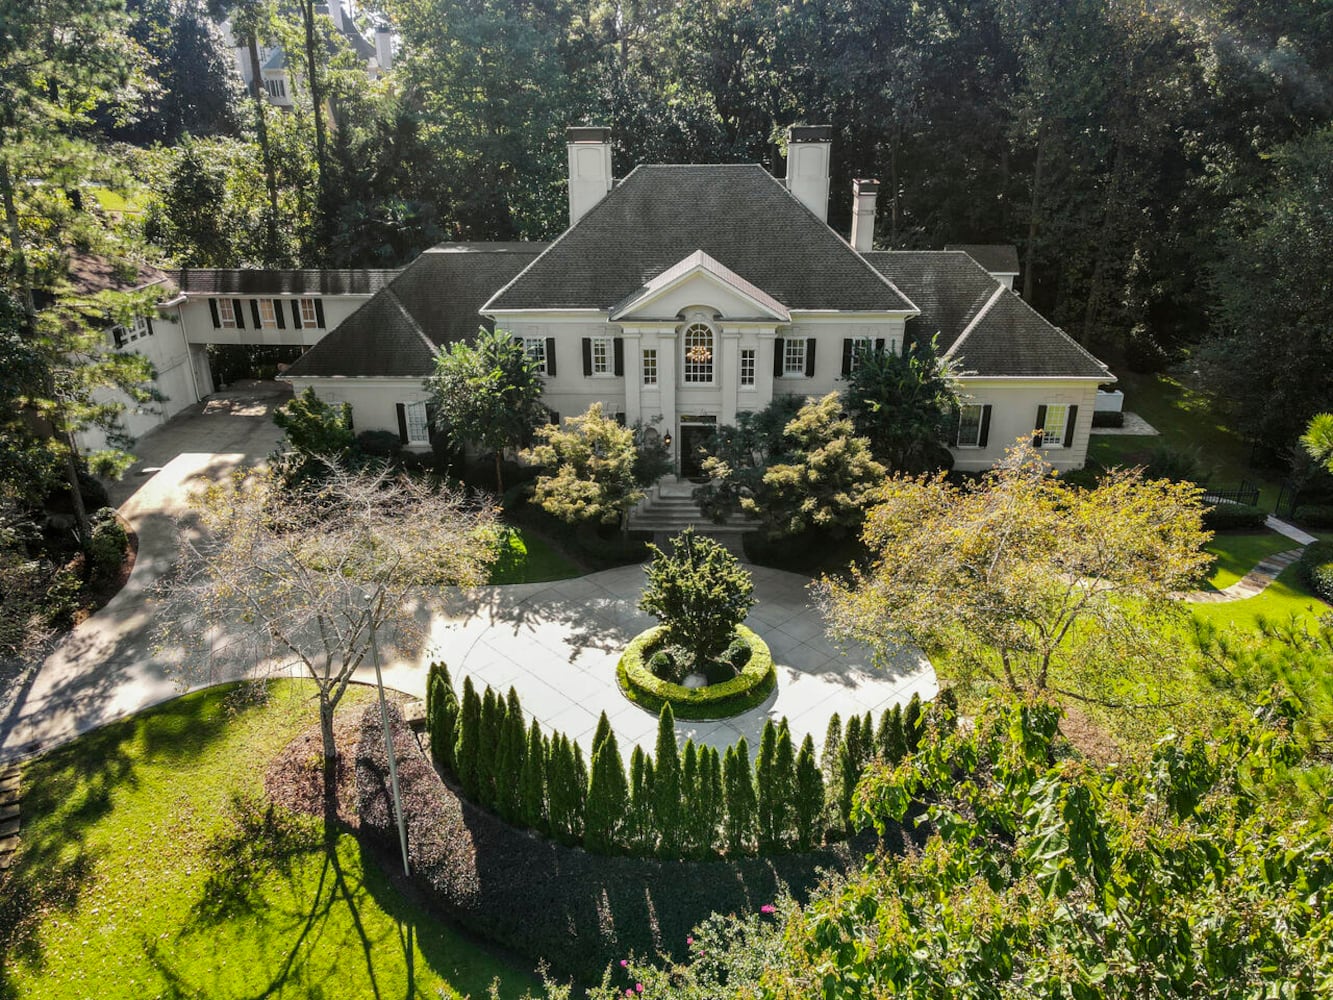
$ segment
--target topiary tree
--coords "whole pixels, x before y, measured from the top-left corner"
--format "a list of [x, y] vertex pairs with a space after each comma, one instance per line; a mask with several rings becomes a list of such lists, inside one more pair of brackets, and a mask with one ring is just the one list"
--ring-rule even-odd
[[534, 718], [528, 731], [526, 748], [520, 778], [520, 818], [523, 825], [531, 829], [544, 833], [549, 830], [546, 815], [546, 771], [547, 749], [538, 723]]
[[795, 837], [796, 762], [794, 748], [788, 723], [784, 717], [778, 730], [770, 789], [771, 803], [770, 807], [772, 842], [775, 849], [787, 846]]
[[426, 696], [427, 727], [430, 738], [431, 755], [437, 765], [456, 775], [455, 759], [454, 755], [460, 706], [457, 696], [453, 688], [447, 665], [438, 661], [431, 664], [429, 669]]
[[800, 850], [809, 850], [822, 839], [822, 817], [825, 805], [823, 780], [816, 759], [812, 738], [807, 733], [796, 761], [795, 776], [795, 790], [793, 806], [796, 841]]
[[681, 830], [680, 845], [682, 857], [697, 857], [700, 852], [699, 812], [702, 804], [697, 799], [700, 769], [699, 750], [691, 738], [687, 740], [682, 756], [681, 779]]
[[695, 828], [694, 836], [700, 856], [714, 855], [718, 848], [717, 835], [720, 825], [721, 812], [726, 808], [722, 785], [721, 764], [717, 749], [705, 745], [700, 750], [698, 785], [691, 802], [691, 815]]
[[593, 752], [591, 773], [586, 802], [583, 842], [587, 850], [608, 855], [625, 846], [626, 804], [630, 796], [623, 764], [614, 732], [609, 732]]
[[755, 761], [754, 774], [756, 794], [756, 822], [759, 850], [770, 851], [777, 846], [777, 836], [775, 828], [775, 808], [778, 798], [775, 779], [775, 761], [777, 745], [777, 729], [771, 717], [766, 722], [762, 731], [758, 753]]
[[547, 767], [550, 833], [560, 842], [569, 845], [576, 844], [580, 832], [579, 815], [581, 808], [579, 800], [579, 786], [576, 763], [570, 741], [562, 734], [555, 734], [549, 742]]
[[736, 629], [754, 605], [752, 578], [735, 557], [713, 539], [695, 535], [691, 528], [675, 537], [670, 555], [653, 545], [648, 546], [655, 556], [646, 569], [648, 584], [639, 602], [639, 608], [657, 618], [664, 628], [666, 641], [690, 651], [698, 665], [715, 658], [728, 646]]
[[653, 786], [653, 821], [658, 839], [658, 848], [660, 856], [672, 858], [679, 856], [681, 841], [681, 767], [674, 726], [674, 714], [668, 702], [663, 705], [660, 716], [655, 756], [655, 769]]
[[479, 786], [477, 764], [481, 725], [481, 700], [477, 694], [470, 676], [465, 677], [455, 752], [455, 772], [465, 795], [476, 801]]

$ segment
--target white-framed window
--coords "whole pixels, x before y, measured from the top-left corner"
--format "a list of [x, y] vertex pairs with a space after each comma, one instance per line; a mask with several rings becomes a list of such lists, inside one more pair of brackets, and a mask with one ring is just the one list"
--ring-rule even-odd
[[807, 343], [806, 338], [788, 338], [784, 340], [783, 351], [783, 377], [804, 377], [806, 373]]
[[960, 406], [959, 413], [959, 423], [956, 443], [959, 448], [972, 448], [979, 447], [983, 413], [983, 405], [969, 404]]
[[642, 349], [642, 384], [647, 385], [656, 385], [658, 381], [658, 361], [656, 349]]
[[548, 374], [546, 351], [546, 340], [542, 337], [523, 337], [524, 350], [536, 365], [536, 371], [541, 374]]
[[591, 370], [594, 375], [607, 375], [612, 373], [613, 341], [608, 337], [596, 337], [591, 339]]
[[266, 329], [273, 328], [277, 328], [277, 306], [274, 299], [257, 299], [260, 318], [260, 326]]
[[741, 387], [754, 387], [756, 383], [756, 350], [752, 348], [748, 348], [740, 350], [739, 361], [740, 372], [739, 377]]
[[1063, 448], [1066, 434], [1069, 408], [1069, 404], [1047, 404], [1045, 410], [1045, 418], [1043, 423], [1041, 440], [1043, 448]]
[[299, 306], [302, 328], [314, 328], [318, 326], [318, 317], [314, 299], [302, 297], [299, 301]]
[[226, 328], [236, 328], [238, 324], [235, 311], [234, 301], [231, 299], [224, 298], [216, 300], [219, 322], [221, 327]]
[[869, 338], [860, 338], [852, 340], [852, 348], [849, 360], [848, 372], [849, 376], [856, 371], [864, 359], [874, 348], [874, 341]]
[[150, 336], [153, 331], [148, 318], [143, 316], [135, 316], [129, 326], [119, 325], [114, 326], [111, 331], [115, 347], [120, 348], [130, 343]]
[[279, 78], [264, 79], [264, 85], [270, 97], [277, 99], [283, 99], [286, 97], [285, 86], [285, 81]]
[[692, 323], [685, 329], [682, 341], [684, 382], [688, 384], [711, 384], [714, 376], [714, 336], [711, 327], [703, 323]]
[[426, 402], [410, 402], [405, 404], [405, 411], [408, 444], [428, 444], [430, 440], [427, 407]]

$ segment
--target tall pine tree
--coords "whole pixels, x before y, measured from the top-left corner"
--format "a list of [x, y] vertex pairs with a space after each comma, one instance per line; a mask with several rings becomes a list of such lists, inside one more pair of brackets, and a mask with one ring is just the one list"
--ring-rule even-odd
[[508, 822], [521, 821], [521, 776], [527, 748], [527, 736], [524, 726], [524, 717], [516, 690], [512, 686], [508, 693], [506, 707], [501, 726], [499, 749], [497, 754], [495, 780], [497, 813]]
[[778, 732], [771, 781], [773, 799], [769, 808], [773, 847], [786, 848], [796, 837], [795, 824], [796, 765], [794, 748], [788, 723], [784, 717]]
[[603, 854], [616, 853], [625, 847], [624, 837], [629, 793], [623, 763], [614, 733], [609, 731], [592, 755], [592, 767], [585, 809], [583, 843], [588, 851]]
[[691, 738], [687, 740], [682, 758], [681, 781], [681, 811], [680, 838], [681, 854], [685, 857], [697, 857], [700, 850], [698, 813], [700, 806], [697, 796], [700, 770], [699, 751]]
[[455, 754], [456, 774], [466, 796], [473, 801], [478, 801], [478, 776], [477, 769], [478, 747], [481, 734], [481, 703], [470, 676], [465, 677]]
[[796, 763], [795, 780], [794, 813], [797, 844], [801, 850], [809, 850], [822, 840], [822, 820], [825, 805], [823, 779], [816, 761], [812, 737], [807, 734], [802, 744]]
[[496, 768], [504, 711], [504, 702], [488, 685], [483, 695], [480, 719], [480, 732], [477, 745], [477, 762], [476, 769], [479, 803], [493, 810], [496, 806]]
[[520, 818], [523, 825], [531, 829], [544, 833], [549, 831], [546, 815], [546, 767], [547, 751], [539, 725], [534, 718], [528, 731], [526, 748], [520, 778], [521, 797], [520, 808]]
[[770, 718], [763, 728], [758, 754], [755, 762], [756, 812], [756, 821], [760, 851], [773, 851], [777, 845], [777, 832], [775, 828], [775, 808], [778, 796], [775, 779], [775, 762], [777, 746], [777, 729]]
[[750, 763], [748, 741], [742, 736], [735, 746], [729, 749], [727, 758], [724, 764], [724, 781], [727, 799], [726, 818], [726, 837], [728, 853], [734, 857], [750, 853], [755, 842], [755, 825], [756, 807], [754, 791], [754, 777]]
[[679, 752], [676, 740], [673, 710], [669, 703], [663, 705], [660, 716], [655, 759], [653, 820], [658, 838], [658, 854], [663, 857], [674, 858], [680, 856], [681, 840], [681, 782]]
[[427, 720], [432, 758], [436, 764], [452, 774], [456, 774], [454, 754], [460, 705], [452, 684], [447, 665], [441, 661], [430, 665], [427, 689]]

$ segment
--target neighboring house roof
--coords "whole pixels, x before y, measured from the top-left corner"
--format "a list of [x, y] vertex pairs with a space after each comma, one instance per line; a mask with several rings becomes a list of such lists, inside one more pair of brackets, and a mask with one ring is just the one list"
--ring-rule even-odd
[[123, 292], [141, 289], [156, 284], [164, 285], [164, 291], [170, 291], [171, 279], [168, 273], [150, 265], [123, 259], [115, 260], [88, 252], [75, 252], [69, 256], [67, 271], [69, 280], [80, 293], [89, 294], [105, 291]]
[[400, 271], [388, 269], [294, 269], [282, 270], [189, 268], [176, 272], [173, 276], [181, 291], [188, 294], [290, 295], [370, 295], [387, 285]]
[[431, 373], [437, 348], [474, 336], [479, 326], [488, 324], [478, 312], [483, 302], [548, 247], [547, 243], [495, 243], [442, 244], [426, 251], [362, 306], [292, 364], [286, 374], [290, 377], [425, 377]]
[[943, 355], [955, 361], [961, 373], [985, 377], [1056, 377], [1112, 379], [1107, 367], [1004, 286], [968, 254], [960, 251], [886, 251], [865, 253], [865, 258], [899, 287], [920, 307], [921, 315], [907, 321], [907, 333], [912, 340], [927, 341], [938, 335], [938, 346]]
[[287, 58], [285, 52], [282, 48], [276, 48], [262, 66], [261, 70], [274, 71], [286, 70], [287, 66]]
[[759, 165], [669, 165], [637, 167], [540, 257], [482, 307], [484, 312], [543, 309], [611, 309], [697, 249], [792, 310], [915, 311], [912, 303]]
[[945, 250], [963, 252], [970, 256], [989, 272], [996, 274], [1018, 274], [1020, 269], [1017, 248], [1010, 244], [996, 244], [994, 245], [946, 245]]

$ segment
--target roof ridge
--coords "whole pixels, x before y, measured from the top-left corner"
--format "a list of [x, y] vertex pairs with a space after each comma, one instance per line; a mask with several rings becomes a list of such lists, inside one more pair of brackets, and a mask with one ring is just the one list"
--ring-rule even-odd
[[977, 313], [955, 340], [953, 344], [944, 352], [944, 358], [953, 358], [958, 348], [962, 345], [1007, 289], [997, 282], [997, 287], [985, 304]]
[[387, 295], [391, 302], [406, 319], [410, 325], [411, 329], [419, 336], [433, 357], [438, 351], [436, 346], [425, 333], [418, 321], [406, 307], [393, 289], [390, 284], [379, 291]]
[[1048, 325], [1088, 359], [1104, 370], [1108, 375], [1112, 374], [1108, 366], [1074, 338], [1060, 327], [1047, 319], [1030, 304], [1015, 292], [1002, 286], [1003, 290], [1010, 291], [1014, 299], [1024, 308]]

